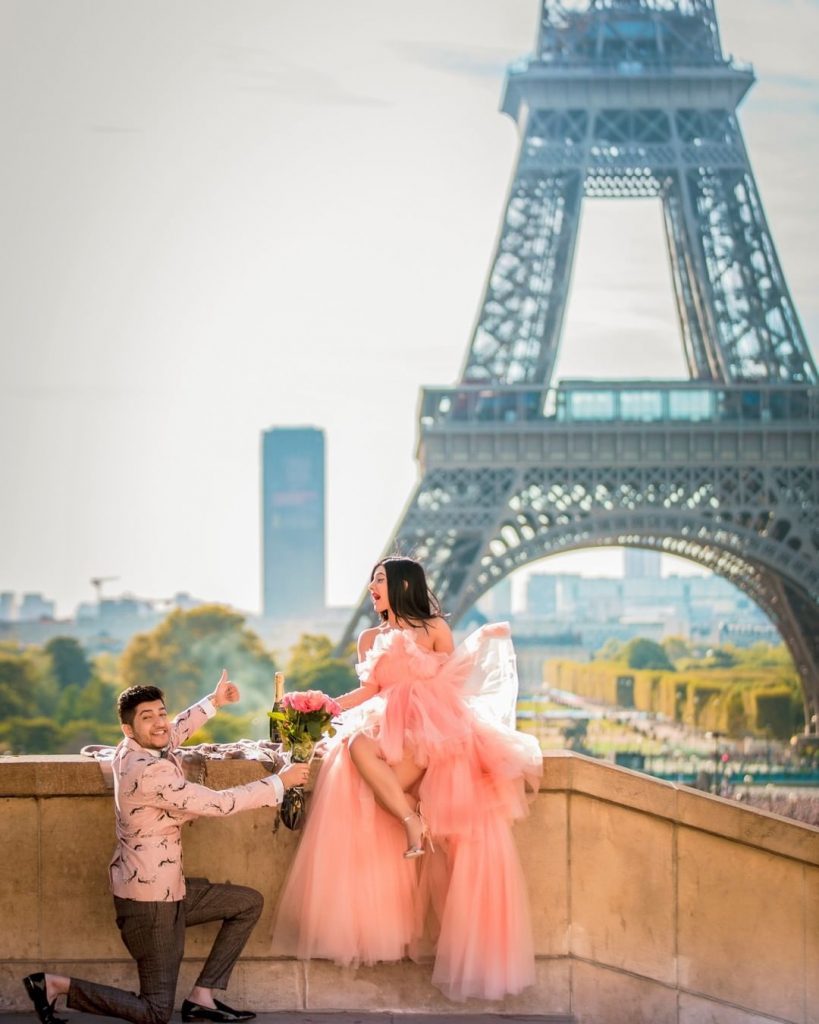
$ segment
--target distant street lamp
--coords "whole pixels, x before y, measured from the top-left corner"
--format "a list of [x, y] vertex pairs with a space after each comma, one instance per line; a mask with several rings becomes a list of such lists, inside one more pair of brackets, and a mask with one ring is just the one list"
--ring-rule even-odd
[[720, 758], [719, 741], [727, 734], [717, 731], [711, 731], [706, 733], [706, 737], [714, 739], [714, 766], [712, 786], [712, 793], [719, 794], [721, 788], [719, 783], [721, 762]]

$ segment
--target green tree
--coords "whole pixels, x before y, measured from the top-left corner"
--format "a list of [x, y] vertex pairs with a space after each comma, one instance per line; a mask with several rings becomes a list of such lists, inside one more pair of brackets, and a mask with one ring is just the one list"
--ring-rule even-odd
[[62, 724], [60, 728], [59, 737], [55, 738], [54, 745], [49, 752], [56, 753], [79, 753], [84, 746], [92, 744], [100, 744], [116, 746], [123, 736], [119, 725], [106, 724], [94, 719], [77, 719]]
[[709, 667], [720, 668], [729, 668], [737, 665], [738, 659], [734, 650], [728, 647], [718, 647], [707, 651], [707, 660]]
[[12, 717], [0, 722], [0, 748], [18, 754], [50, 753], [57, 749], [62, 739], [61, 727], [52, 718], [40, 716], [32, 718]]
[[691, 657], [692, 653], [691, 646], [687, 639], [681, 636], [671, 636], [663, 640], [662, 646], [671, 662], [676, 663], [685, 658]]
[[358, 687], [358, 680], [354, 669], [348, 660], [334, 656], [332, 643], [325, 635], [303, 634], [291, 650], [291, 654], [286, 669], [286, 689], [291, 690], [303, 690], [316, 689], [333, 696], [338, 696]]
[[90, 680], [92, 672], [91, 666], [82, 647], [75, 638], [59, 636], [47, 641], [44, 650], [51, 660], [53, 674], [60, 688], [63, 689], [68, 686], [84, 687]]
[[795, 674], [795, 668], [790, 654], [784, 644], [773, 645], [762, 642], [758, 642], [747, 648], [730, 648], [731, 652], [743, 666], [767, 668], [779, 668], [791, 674]]
[[32, 716], [53, 714], [58, 696], [57, 687], [51, 671], [51, 662], [39, 648], [16, 649], [12, 644], [0, 645], [0, 719], [13, 715]]
[[2, 650], [0, 654], [0, 720], [28, 713], [33, 707], [31, 692], [36, 683], [31, 665], [20, 655], [12, 651]]
[[636, 669], [648, 669], [673, 671], [674, 667], [663, 647], [658, 643], [647, 638], [637, 637], [629, 641], [624, 647], [623, 654], [625, 660], [629, 667]]
[[118, 691], [117, 686], [101, 679], [95, 673], [84, 687], [74, 684], [68, 686], [62, 691], [56, 712], [57, 719], [62, 723], [78, 720], [94, 721], [104, 725], [118, 725], [116, 706]]
[[622, 657], [623, 651], [623, 645], [619, 639], [613, 637], [606, 640], [597, 652], [597, 657], [602, 660], [609, 661], [617, 661]]
[[233, 714], [226, 714], [221, 710], [220, 713], [206, 722], [196, 734], [196, 742], [205, 743], [230, 743], [240, 739], [258, 737], [262, 735], [267, 738], [268, 727], [266, 714], [259, 713]]
[[150, 632], [135, 636], [122, 654], [119, 667], [121, 686], [155, 685], [163, 689], [170, 712], [174, 713], [193, 703], [213, 689], [223, 668], [227, 668], [242, 693], [241, 714], [255, 707], [270, 707], [275, 663], [257, 635], [245, 625], [244, 616], [220, 605], [210, 604], [187, 611], [175, 610]]

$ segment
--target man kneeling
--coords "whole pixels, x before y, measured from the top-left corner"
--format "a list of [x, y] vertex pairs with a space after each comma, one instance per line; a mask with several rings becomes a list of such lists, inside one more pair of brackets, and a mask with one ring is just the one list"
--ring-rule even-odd
[[55, 1013], [56, 998], [65, 994], [69, 1008], [146, 1024], [166, 1024], [172, 1014], [178, 975], [183, 954], [186, 926], [219, 920], [223, 923], [196, 983], [182, 1006], [182, 1021], [208, 1020], [226, 1024], [253, 1019], [254, 1012], [235, 1010], [213, 997], [212, 989], [226, 989], [234, 965], [264, 907], [262, 894], [251, 888], [183, 876], [181, 825], [198, 816], [218, 817], [280, 803], [285, 789], [307, 782], [308, 765], [294, 763], [277, 775], [218, 792], [187, 781], [173, 750], [216, 713], [217, 708], [239, 700], [239, 690], [224, 671], [214, 692], [169, 722], [162, 691], [154, 686], [132, 686], [119, 695], [118, 712], [124, 737], [114, 754], [113, 767], [117, 846], [109, 870], [118, 927], [126, 947], [137, 963], [140, 985], [139, 994], [88, 981], [52, 974], [34, 973], [23, 980], [41, 1024], [65, 1024]]

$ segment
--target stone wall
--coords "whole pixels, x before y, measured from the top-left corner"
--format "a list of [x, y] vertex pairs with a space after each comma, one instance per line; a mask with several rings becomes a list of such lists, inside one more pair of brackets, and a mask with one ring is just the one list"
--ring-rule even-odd
[[[529, 818], [515, 829], [530, 888], [538, 958], [536, 987], [523, 995], [485, 1008], [508, 1013], [573, 1013], [580, 1024], [733, 1024], [768, 1021], [819, 1024], [819, 830], [574, 754], [559, 752], [547, 755], [543, 783]], [[19, 978], [30, 971], [46, 968], [134, 988], [135, 974], [114, 924], [106, 871], [113, 843], [112, 799], [97, 765], [78, 757], [0, 758], [0, 1011], [30, 1009]], [[353, 969], [269, 957], [272, 909], [298, 837], [283, 828], [273, 834], [273, 811], [259, 810], [225, 820], [200, 820], [184, 827], [186, 873], [253, 885], [266, 894], [266, 909], [230, 984], [230, 1002], [260, 1009], [334, 1009], [475, 1012], [484, 1004], [451, 1005], [428, 983], [429, 964], [404, 963]], [[179, 990], [180, 1000], [195, 977], [214, 931], [210, 925], [190, 930]], [[262, 776], [259, 764], [233, 761], [209, 764], [208, 784], [218, 789]]]

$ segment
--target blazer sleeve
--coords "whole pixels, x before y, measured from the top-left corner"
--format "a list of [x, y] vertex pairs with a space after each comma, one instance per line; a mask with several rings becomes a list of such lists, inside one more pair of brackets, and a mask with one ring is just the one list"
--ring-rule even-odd
[[207, 721], [216, 714], [216, 709], [207, 696], [176, 716], [171, 723], [170, 736], [170, 746], [172, 750], [181, 745]]
[[178, 768], [169, 760], [158, 759], [143, 771], [140, 783], [141, 797], [145, 805], [176, 811], [191, 817], [204, 816], [220, 817], [259, 807], [275, 806], [281, 802], [284, 790], [282, 780], [275, 775], [244, 785], [222, 790], [215, 790], [187, 781], [179, 772]]

